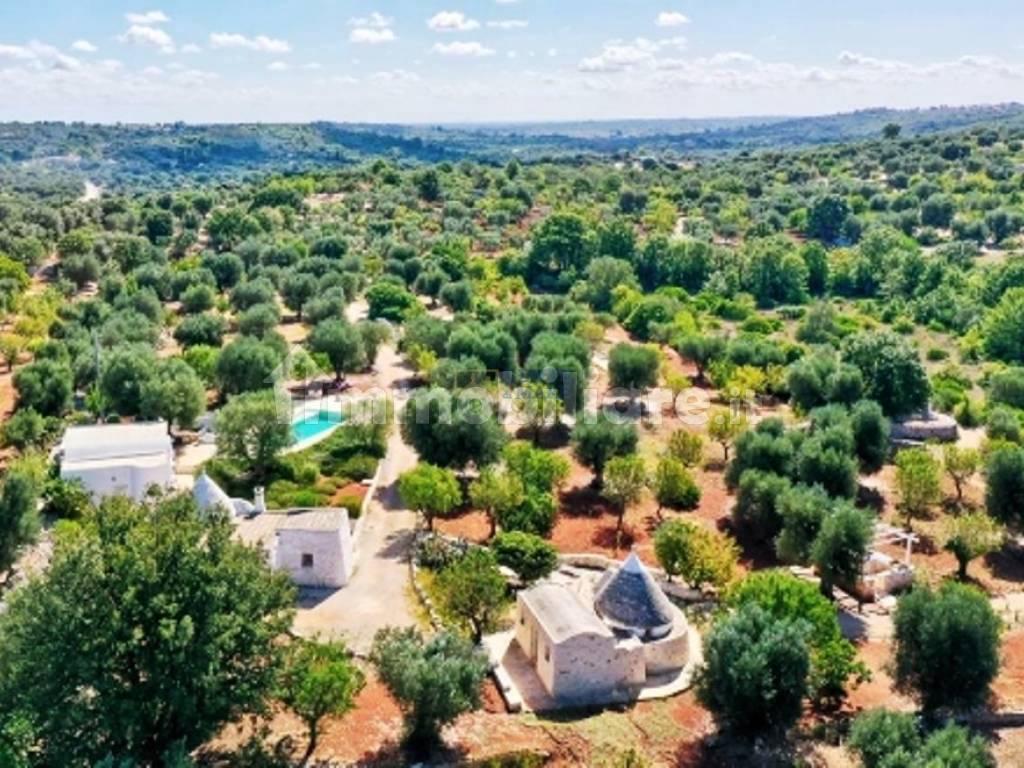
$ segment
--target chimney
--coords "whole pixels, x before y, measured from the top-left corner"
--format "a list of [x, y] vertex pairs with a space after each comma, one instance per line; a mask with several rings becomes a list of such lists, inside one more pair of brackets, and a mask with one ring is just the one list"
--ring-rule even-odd
[[261, 514], [266, 513], [265, 494], [265, 490], [263, 486], [256, 486], [254, 490], [254, 506], [256, 513]]

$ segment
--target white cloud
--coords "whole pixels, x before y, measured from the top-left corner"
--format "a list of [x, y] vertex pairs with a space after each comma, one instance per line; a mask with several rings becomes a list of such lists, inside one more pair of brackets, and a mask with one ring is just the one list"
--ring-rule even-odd
[[12, 45], [0, 44], [0, 59], [11, 59], [26, 67], [36, 71], [64, 71], [69, 72], [78, 70], [82, 68], [82, 62], [76, 58], [63, 53], [55, 47], [33, 39], [26, 45]]
[[433, 52], [441, 55], [450, 56], [461, 56], [484, 57], [493, 55], [495, 53], [494, 49], [488, 48], [477, 42], [469, 42], [455, 41], [447, 44], [441, 43], [436, 43], [432, 48]]
[[673, 11], [666, 11], [659, 13], [656, 19], [656, 25], [663, 28], [678, 27], [686, 24], [690, 21], [688, 17], [681, 13]]
[[134, 24], [148, 26], [169, 22], [170, 18], [160, 10], [154, 10], [145, 12], [131, 12], [125, 14], [125, 18], [130, 24]]
[[582, 72], [593, 73], [607, 73], [624, 71], [643, 65], [656, 67], [658, 54], [665, 49], [685, 47], [685, 39], [680, 36], [658, 40], [652, 40], [645, 38], [637, 38], [632, 41], [613, 40], [606, 43], [599, 55], [583, 59], [577, 68]]
[[283, 61], [277, 61], [270, 63], [267, 67], [268, 70], [274, 72], [284, 72], [290, 70], [289, 64]]
[[29, 47], [13, 45], [0, 44], [0, 58], [8, 58], [20, 60], [32, 60], [36, 58], [35, 54]]
[[149, 77], [158, 77], [163, 75], [164, 71], [160, 67], [154, 66], [146, 66], [142, 71], [142, 75]]
[[365, 28], [355, 28], [351, 30], [349, 37], [350, 42], [361, 44], [377, 44], [394, 42], [397, 38], [392, 29], [388, 28], [381, 29]]
[[118, 39], [123, 43], [157, 48], [163, 53], [174, 53], [176, 49], [173, 39], [168, 33], [159, 28], [137, 24], [133, 24]]
[[394, 42], [397, 38], [392, 28], [395, 19], [374, 11], [368, 16], [349, 19], [349, 26], [353, 27], [349, 35], [349, 41], [353, 43], [373, 45]]
[[132, 25], [150, 26], [154, 26], [170, 22], [170, 17], [160, 10], [153, 10], [144, 12], [129, 12], [124, 15], [125, 19]]
[[479, 22], [473, 19], [468, 18], [464, 13], [453, 11], [441, 11], [427, 21], [427, 25], [431, 30], [439, 32], [460, 32], [471, 31], [479, 28]]
[[98, 51], [98, 49], [95, 45], [88, 41], [83, 39], [79, 39], [72, 43], [71, 49], [78, 52], [87, 53], [94, 53]]
[[309, 71], [317, 71], [321, 69], [322, 65], [318, 62], [308, 62], [302, 66], [302, 69]]
[[394, 20], [392, 17], [388, 17], [378, 12], [372, 12], [369, 16], [353, 18], [349, 20], [349, 25], [355, 27], [371, 28], [380, 29], [393, 26]]
[[487, 21], [486, 27], [506, 30], [522, 29], [528, 27], [528, 22], [524, 20], [509, 19], [508, 20]]
[[370, 79], [375, 82], [386, 86], [390, 86], [399, 88], [403, 86], [421, 82], [420, 76], [414, 72], [399, 68], [396, 69], [384, 71], [379, 71], [373, 74]]
[[171, 76], [170, 80], [175, 84], [183, 87], [192, 88], [205, 86], [218, 79], [218, 74], [196, 69], [187, 69], [178, 72]]
[[262, 35], [252, 38], [236, 33], [211, 33], [209, 40], [211, 48], [239, 48], [266, 53], [287, 53], [292, 49], [287, 41]]
[[199, 45], [192, 43], [181, 46], [180, 51], [183, 54], [195, 54], [201, 52], [201, 48]]

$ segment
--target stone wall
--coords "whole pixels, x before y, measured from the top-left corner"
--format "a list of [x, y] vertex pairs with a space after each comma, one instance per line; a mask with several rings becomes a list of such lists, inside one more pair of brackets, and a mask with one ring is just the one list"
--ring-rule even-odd
[[[340, 588], [346, 584], [351, 574], [352, 557], [351, 538], [346, 519], [344, 526], [339, 531], [285, 529], [277, 531], [273, 546], [272, 561], [274, 568], [288, 572], [296, 585], [309, 587]], [[303, 555], [313, 555], [313, 567], [303, 567]]]
[[944, 442], [955, 442], [958, 438], [958, 424], [952, 416], [940, 413], [928, 413], [894, 421], [891, 426], [891, 437], [894, 441], [903, 442], [926, 442], [932, 440]]
[[[617, 691], [642, 686], [646, 679], [646, 663], [643, 643], [634, 638], [619, 640], [611, 636], [585, 633], [565, 638], [558, 642], [552, 640], [520, 599], [517, 609], [515, 633], [516, 640], [525, 655], [530, 658], [545, 689], [561, 704], [587, 705], [611, 700]], [[535, 646], [536, 656], [531, 653]]]
[[689, 630], [688, 623], [682, 612], [677, 607], [672, 606], [676, 615], [673, 629], [667, 636], [658, 640], [648, 642], [644, 644], [644, 653], [647, 675], [659, 675], [677, 671], [683, 668], [689, 660]]

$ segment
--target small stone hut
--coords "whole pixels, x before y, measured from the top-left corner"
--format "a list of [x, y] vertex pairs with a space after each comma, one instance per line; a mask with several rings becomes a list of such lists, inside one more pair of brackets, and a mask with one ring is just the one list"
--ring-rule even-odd
[[565, 584], [546, 582], [519, 593], [515, 640], [530, 661], [546, 691], [561, 705], [593, 705], [632, 698], [638, 690], [652, 683], [652, 678], [678, 673], [687, 664], [689, 652], [689, 630], [684, 614], [671, 603], [634, 553], [621, 566], [605, 573], [589, 596]]

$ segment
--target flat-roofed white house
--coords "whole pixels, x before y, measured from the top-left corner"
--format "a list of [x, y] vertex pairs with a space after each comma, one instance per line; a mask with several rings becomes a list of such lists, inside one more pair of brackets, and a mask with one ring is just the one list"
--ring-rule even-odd
[[594, 705], [632, 699], [642, 689], [661, 677], [677, 674], [686, 666], [690, 655], [690, 631], [684, 613], [672, 604], [636, 555], [632, 554], [618, 567], [607, 571], [589, 593], [563, 583], [547, 582], [519, 592], [515, 640], [531, 664], [546, 691], [558, 705]]
[[61, 477], [65, 479], [79, 479], [96, 500], [118, 495], [123, 495], [139, 501], [151, 487], [168, 488], [174, 486], [174, 458], [172, 442], [165, 422], [126, 424], [106, 424], [68, 427], [58, 450]]

